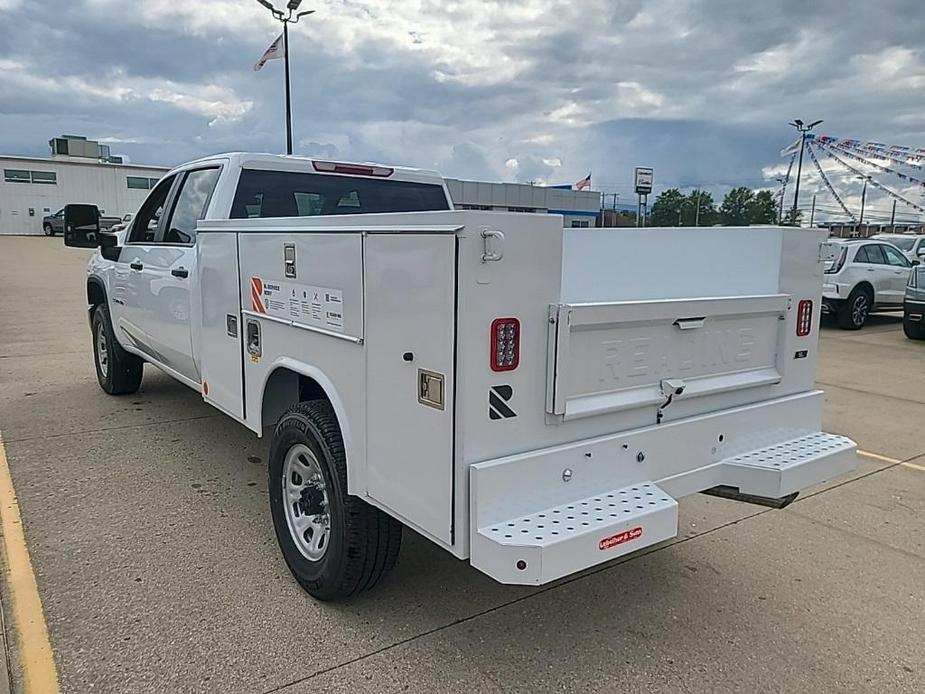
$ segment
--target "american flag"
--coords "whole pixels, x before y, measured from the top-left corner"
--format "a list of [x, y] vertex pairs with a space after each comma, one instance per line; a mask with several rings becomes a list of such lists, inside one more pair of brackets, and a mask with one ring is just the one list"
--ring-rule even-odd
[[590, 189], [591, 183], [591, 172], [586, 177], [580, 180], [573, 185], [574, 189], [579, 191], [587, 189]]

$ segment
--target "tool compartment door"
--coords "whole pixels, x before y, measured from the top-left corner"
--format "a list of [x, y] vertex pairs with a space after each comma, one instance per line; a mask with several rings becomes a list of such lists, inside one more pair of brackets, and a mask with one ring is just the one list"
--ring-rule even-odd
[[772, 295], [580, 304], [561, 304], [550, 307], [548, 413], [568, 419], [665, 404], [666, 396], [661, 386], [662, 379], [684, 384], [684, 391], [675, 401], [689, 401], [704, 396], [755, 388], [754, 401], [768, 396], [760, 390], [781, 382], [782, 362], [779, 356], [790, 297], [781, 293]]
[[198, 356], [202, 378], [202, 393], [205, 401], [239, 420], [245, 418], [243, 388], [240, 298], [238, 286], [238, 246], [235, 232], [200, 234], [197, 239], [198, 258], [197, 265], [198, 281], [194, 289], [193, 304], [201, 306], [199, 316], [201, 327]]
[[444, 543], [452, 543], [454, 409], [454, 375], [456, 256], [455, 234], [403, 234], [369, 234], [365, 241], [365, 266], [368, 495], [412, 526]]

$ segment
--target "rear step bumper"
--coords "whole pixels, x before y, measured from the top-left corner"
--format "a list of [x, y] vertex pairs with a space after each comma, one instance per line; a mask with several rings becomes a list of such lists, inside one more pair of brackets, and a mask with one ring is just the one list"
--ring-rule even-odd
[[[561, 461], [568, 452], [578, 450], [590, 462], [605, 441], [584, 442], [539, 452], [532, 456], [531, 467], [542, 475], [543, 470], [558, 469], [557, 484], [535, 478], [532, 474], [523, 475], [531, 461], [522, 455], [473, 465], [470, 472], [470, 493], [472, 518], [470, 562], [477, 568], [504, 584], [540, 585], [674, 537], [678, 528], [678, 504], [675, 498], [721, 485], [737, 488], [741, 493], [776, 499], [851, 470], [856, 464], [856, 444], [848, 438], [816, 431], [779, 441], [758, 448], [730, 455], [684, 473], [646, 479], [614, 488], [598, 484], [596, 493], [571, 481], [590, 476], [578, 468], [563, 468]], [[563, 491], [569, 489], [581, 494], [562, 502]], [[670, 466], [648, 465], [650, 471], [670, 471]], [[642, 431], [633, 437], [644, 441]], [[696, 450], [687, 452], [696, 460]], [[673, 426], [682, 429], [683, 422]]]

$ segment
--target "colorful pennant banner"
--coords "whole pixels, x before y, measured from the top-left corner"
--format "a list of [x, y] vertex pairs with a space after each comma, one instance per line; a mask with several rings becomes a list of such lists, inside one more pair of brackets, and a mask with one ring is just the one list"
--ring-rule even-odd
[[867, 178], [868, 184], [882, 191], [891, 197], [902, 202], [907, 205], [920, 212], [925, 213], [925, 208], [913, 202], [902, 195], [888, 188], [866, 174], [845, 161], [842, 157], [845, 153], [841, 151], [835, 152], [835, 148], [823, 146], [819, 149], [853, 173], [862, 178]]
[[852, 222], [856, 222], [855, 216], [847, 207], [829, 180], [818, 161], [810, 143], [806, 148], [815, 167], [827, 189], [838, 203], [842, 209]]

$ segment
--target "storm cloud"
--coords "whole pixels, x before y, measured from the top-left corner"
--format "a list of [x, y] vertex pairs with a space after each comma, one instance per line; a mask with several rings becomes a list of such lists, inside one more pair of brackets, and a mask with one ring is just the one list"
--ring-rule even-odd
[[[655, 166], [657, 188], [705, 186], [719, 194], [731, 185], [767, 186], [786, 166], [777, 152], [795, 138], [788, 120], [825, 118], [822, 133], [925, 147], [925, 55], [922, 48], [925, 20], [920, 0], [888, 0], [876, 3], [703, 0], [539, 0], [453, 1], [321, 0], [303, 4], [318, 11], [290, 31], [295, 152], [351, 160], [375, 160], [437, 169], [448, 176], [568, 184], [592, 172], [595, 189], [630, 195], [633, 166]], [[280, 151], [284, 146], [281, 60], [254, 73], [253, 65], [280, 28], [254, 0], [200, 0], [196, 2], [100, 0], [43, 3], [0, 0], [0, 152], [46, 155], [49, 137], [72, 132], [103, 140], [135, 162], [167, 164], [226, 150]], [[850, 203], [859, 191], [850, 175], [841, 174]], [[810, 194], [819, 186], [818, 175], [808, 166], [807, 188]], [[887, 206], [874, 191], [871, 206]]]

